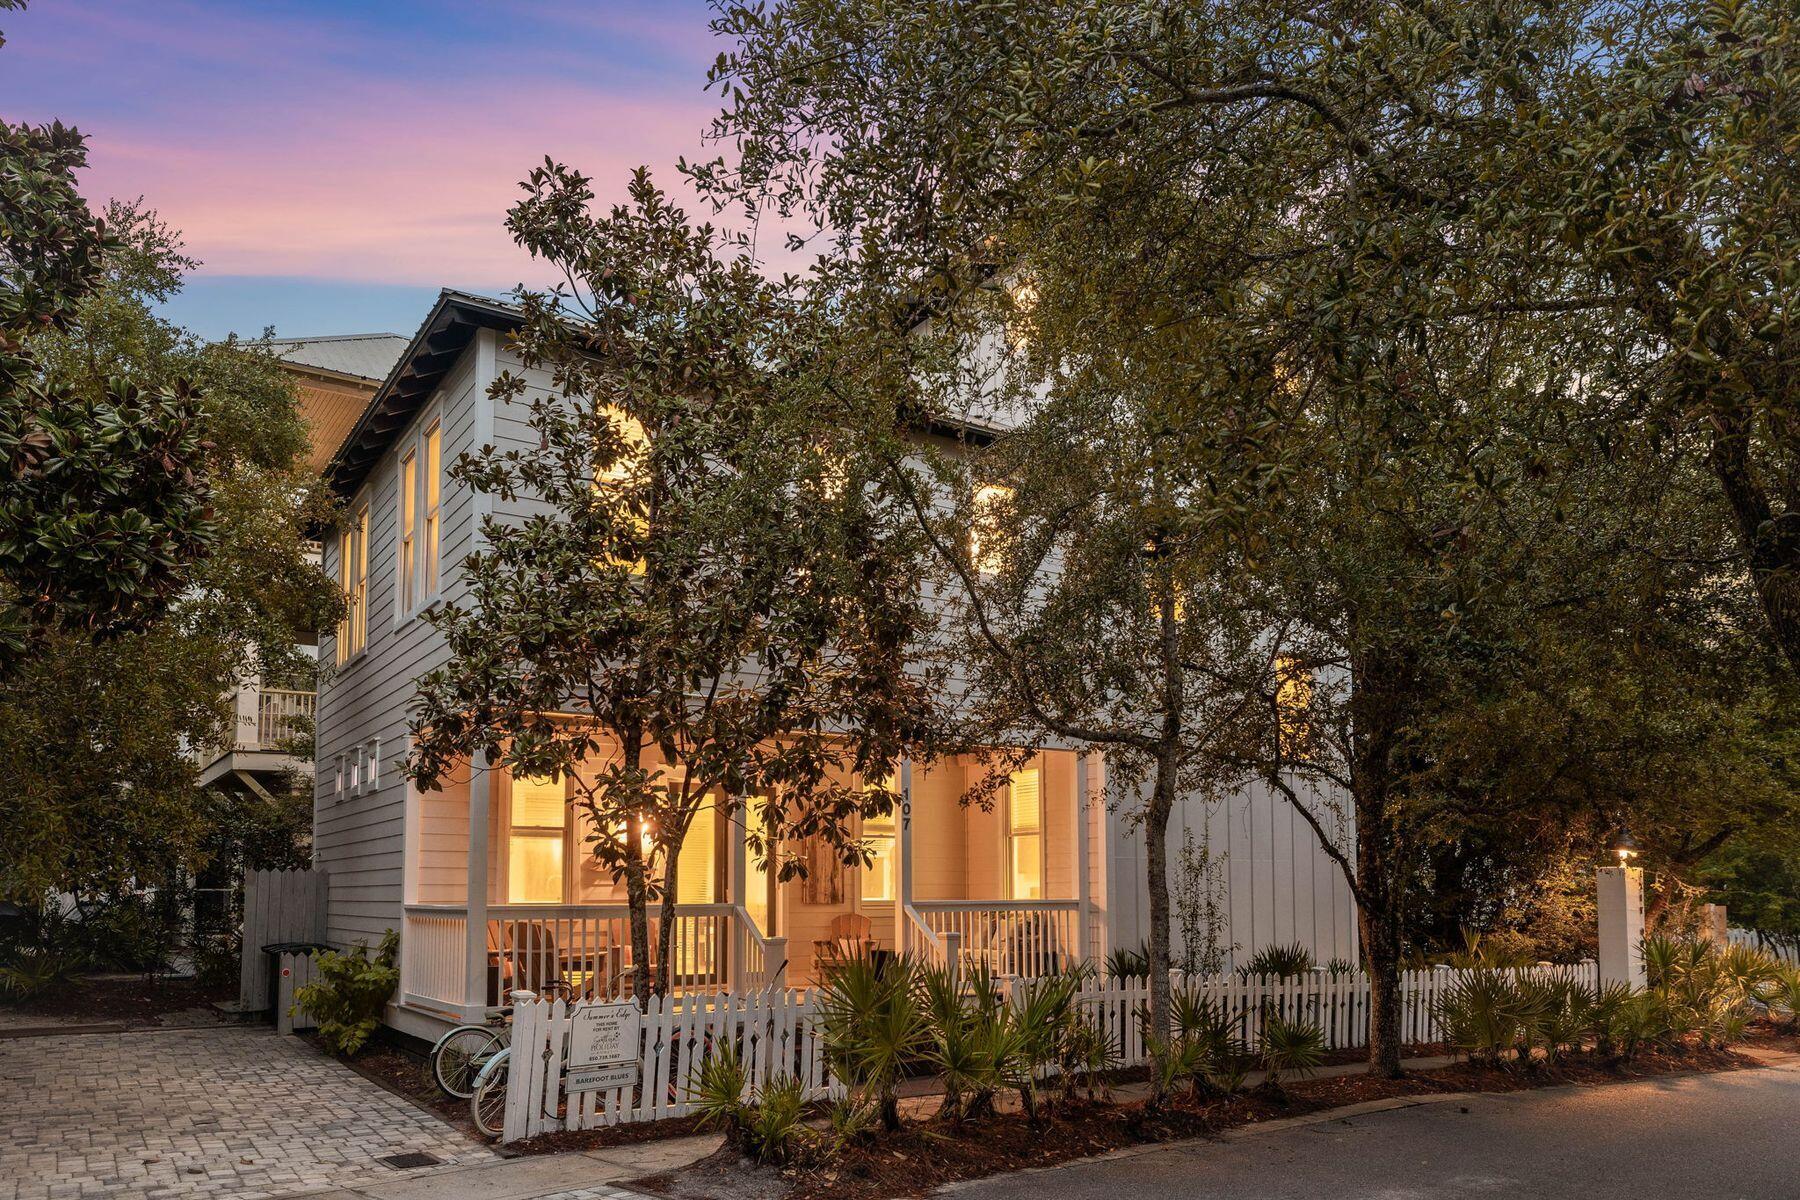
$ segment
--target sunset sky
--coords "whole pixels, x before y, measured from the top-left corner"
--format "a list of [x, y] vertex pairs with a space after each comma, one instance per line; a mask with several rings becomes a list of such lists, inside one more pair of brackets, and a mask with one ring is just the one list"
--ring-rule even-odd
[[722, 46], [708, 30], [705, 0], [309, 0], [35, 0], [25, 13], [0, 12], [0, 112], [13, 121], [70, 121], [90, 136], [91, 165], [81, 184], [91, 202], [140, 195], [185, 237], [189, 252], [205, 264], [166, 312], [206, 336], [257, 332], [272, 324], [282, 336], [382, 330], [411, 334], [440, 285], [496, 294], [538, 275], [501, 225], [522, 176], [548, 153], [592, 175], [603, 196], [619, 195], [630, 167], [645, 163], [674, 191], [676, 158], [712, 153], [700, 137], [716, 101], [704, 90], [705, 71]]

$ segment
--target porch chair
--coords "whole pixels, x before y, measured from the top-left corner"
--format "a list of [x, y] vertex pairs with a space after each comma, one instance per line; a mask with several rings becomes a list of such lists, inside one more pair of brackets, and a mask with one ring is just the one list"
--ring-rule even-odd
[[871, 936], [871, 923], [868, 917], [859, 913], [843, 913], [833, 918], [828, 928], [828, 937], [814, 941], [815, 962], [824, 967], [847, 958], [873, 955], [875, 944]]

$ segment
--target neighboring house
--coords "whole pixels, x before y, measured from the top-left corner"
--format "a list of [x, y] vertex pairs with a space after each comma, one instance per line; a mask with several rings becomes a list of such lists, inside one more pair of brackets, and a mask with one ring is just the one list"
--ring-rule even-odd
[[[409, 342], [398, 334], [372, 333], [304, 338], [272, 339], [264, 343], [295, 379], [300, 410], [310, 432], [309, 470], [321, 472]], [[312, 760], [293, 751], [306, 740], [316, 704], [312, 680], [271, 681], [254, 676], [244, 681], [231, 696], [236, 718], [228, 745], [199, 751], [201, 786], [235, 787], [261, 795], [284, 789], [290, 773], [311, 774]], [[316, 652], [316, 638], [309, 636], [299, 644], [309, 657]]]
[[[464, 594], [454, 565], [479, 546], [481, 518], [520, 519], [531, 509], [449, 484], [444, 468], [466, 450], [535, 446], [523, 409], [490, 399], [487, 388], [502, 370], [528, 374], [506, 347], [518, 314], [494, 300], [444, 291], [329, 462], [326, 476], [347, 506], [345, 523], [324, 545], [324, 565], [347, 597], [347, 619], [319, 640], [320, 663], [330, 670], [318, 698], [314, 864], [329, 873], [328, 939], [342, 944], [400, 931], [402, 980], [388, 1022], [420, 1036], [499, 1004], [505, 989], [558, 975], [598, 995], [619, 991], [630, 968], [627, 911], [614, 881], [583, 859], [586, 816], [570, 801], [566, 785], [479, 769], [423, 794], [404, 779], [408, 712], [416, 678], [445, 659], [443, 640], [421, 616], [435, 604]], [[976, 764], [956, 759], [900, 774], [905, 808], [860, 830], [875, 855], [870, 868], [847, 868], [820, 854], [807, 880], [776, 882], [746, 852], [743, 818], [702, 811], [683, 848], [674, 970], [678, 987], [744, 986], [815, 979], [817, 959], [837, 936], [865, 934], [879, 946], [986, 963], [1003, 972], [1034, 973], [1141, 943], [1145, 935], [1141, 843], [1132, 822], [1106, 802], [1103, 760], [1046, 744], [989, 811], [959, 803]], [[1171, 840], [1178, 849], [1185, 825], [1203, 826], [1221, 863], [1222, 943], [1243, 956], [1265, 945], [1301, 941], [1321, 959], [1355, 956], [1353, 912], [1343, 883], [1276, 801], [1256, 791], [1214, 805], [1185, 804]]]

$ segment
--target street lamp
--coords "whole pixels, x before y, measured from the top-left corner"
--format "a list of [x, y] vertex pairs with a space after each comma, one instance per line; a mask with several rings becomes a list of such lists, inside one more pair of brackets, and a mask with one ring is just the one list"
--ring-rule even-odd
[[1624, 867], [1629, 865], [1629, 861], [1637, 856], [1639, 852], [1639, 844], [1628, 830], [1621, 829], [1613, 841], [1611, 848], [1612, 852], [1617, 858], [1619, 866]]

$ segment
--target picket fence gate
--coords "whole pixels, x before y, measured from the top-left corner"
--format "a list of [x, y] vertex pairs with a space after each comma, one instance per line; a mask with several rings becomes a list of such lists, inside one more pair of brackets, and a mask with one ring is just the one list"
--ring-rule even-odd
[[834, 1099], [843, 1092], [829, 1072], [818, 1027], [816, 994], [810, 989], [767, 989], [741, 995], [725, 992], [653, 997], [642, 1018], [637, 1078], [631, 1086], [567, 1094], [562, 1089], [573, 1007], [562, 1001], [531, 1000], [514, 1006], [502, 1142], [510, 1142], [557, 1130], [575, 1130], [685, 1116], [693, 1111], [692, 1092], [707, 1054], [727, 1045], [737, 1048], [752, 1093], [779, 1077], [792, 1076], [802, 1083], [807, 1100]]
[[327, 872], [313, 868], [278, 871], [253, 870], [244, 872], [244, 907], [242, 924], [239, 1005], [243, 1012], [263, 1012], [269, 1005], [269, 967], [262, 946], [282, 942], [323, 942], [326, 932], [326, 908], [329, 885]]

